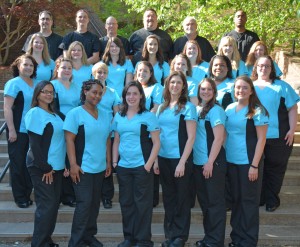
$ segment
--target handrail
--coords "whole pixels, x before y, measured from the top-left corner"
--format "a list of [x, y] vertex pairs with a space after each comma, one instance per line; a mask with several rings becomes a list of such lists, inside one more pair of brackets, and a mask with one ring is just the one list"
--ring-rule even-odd
[[[9, 159], [0, 174], [0, 184], [3, 179], [8, 169], [10, 164], [10, 160]], [[2, 126], [0, 128], [0, 136], [6, 128], [6, 122], [4, 122]]]

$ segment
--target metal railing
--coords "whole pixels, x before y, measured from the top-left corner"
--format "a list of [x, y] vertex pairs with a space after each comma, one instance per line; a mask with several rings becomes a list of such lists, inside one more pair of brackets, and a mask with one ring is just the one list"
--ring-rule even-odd
[[[0, 174], [0, 184], [3, 179], [10, 165], [10, 160], [8, 160], [6, 164]], [[6, 123], [4, 122], [0, 129], [0, 134], [1, 136], [3, 132], [6, 128]]]

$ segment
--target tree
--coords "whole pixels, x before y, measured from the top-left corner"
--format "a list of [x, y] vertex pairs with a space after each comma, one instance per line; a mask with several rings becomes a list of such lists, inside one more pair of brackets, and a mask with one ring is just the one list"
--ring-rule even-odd
[[8, 58], [11, 48], [31, 30], [38, 25], [37, 21], [39, 12], [46, 9], [50, 11], [55, 15], [56, 25], [60, 25], [63, 29], [71, 25], [70, 23], [74, 22], [74, 14], [76, 10], [76, 6], [69, 0], [0, 0], [0, 65], [4, 65]]

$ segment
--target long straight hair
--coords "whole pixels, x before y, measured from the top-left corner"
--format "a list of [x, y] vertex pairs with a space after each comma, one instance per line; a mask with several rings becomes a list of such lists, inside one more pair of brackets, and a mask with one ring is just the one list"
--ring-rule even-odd
[[44, 81], [40, 81], [36, 86], [34, 90], [31, 104], [31, 108], [38, 106], [39, 106], [38, 97], [43, 89], [48, 85], [52, 85], [51, 86], [53, 90], [53, 99], [51, 103], [49, 104], [48, 105], [48, 109], [50, 112], [57, 113], [56, 111], [55, 100], [54, 101], [55, 94], [55, 90], [53, 85], [50, 81], [42, 80]]
[[112, 60], [110, 52], [110, 47], [112, 43], [115, 43], [120, 49], [119, 58], [117, 62], [117, 63], [121, 65], [121, 66], [125, 64], [126, 58], [125, 52], [122, 41], [117, 37], [111, 37], [113, 38], [109, 38], [103, 55], [102, 60], [105, 64], [109, 65], [110, 62], [112, 62]]
[[34, 40], [38, 37], [43, 41], [43, 45], [42, 58], [45, 65], [49, 65], [51, 60], [51, 59], [48, 48], [48, 44], [44, 36], [40, 33], [37, 33], [33, 34], [29, 42], [29, 44], [27, 50], [27, 54], [33, 55], [33, 44]]

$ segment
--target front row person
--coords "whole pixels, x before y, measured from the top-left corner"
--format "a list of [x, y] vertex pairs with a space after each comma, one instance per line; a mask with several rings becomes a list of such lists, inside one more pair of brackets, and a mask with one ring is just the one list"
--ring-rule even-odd
[[158, 122], [154, 114], [146, 110], [145, 103], [146, 101], [142, 86], [139, 82], [130, 82], [125, 87], [122, 94], [123, 103], [119, 112], [115, 116], [113, 123], [114, 136], [113, 153], [113, 165], [116, 170], [119, 184], [119, 199], [121, 208], [124, 239], [118, 246], [120, 247], [141, 246], [153, 246], [151, 239], [152, 206], [153, 200], [153, 171], [152, 167], [157, 156], [160, 147]]
[[164, 98], [164, 103], [158, 107], [157, 115], [161, 131], [160, 135], [161, 145], [158, 158], [158, 168], [155, 163], [154, 171], [160, 174], [160, 179], [162, 187], [163, 197], [163, 201], [165, 212], [164, 224], [165, 240], [162, 245], [164, 247], [183, 247], [189, 235], [191, 211], [190, 206], [190, 194], [188, 193], [192, 170], [192, 158], [191, 154], [195, 138], [196, 130], [196, 122], [197, 118], [195, 105], [188, 101], [188, 85], [185, 74], [180, 71], [173, 71], [165, 81]]
[[225, 121], [226, 117], [225, 112], [221, 106], [217, 103], [217, 88], [215, 82], [210, 78], [206, 78], [198, 85], [198, 98], [199, 104], [197, 108], [198, 119], [197, 124], [196, 137], [193, 149], [193, 159], [194, 163], [193, 174], [195, 181], [198, 200], [201, 207], [203, 216], [204, 238], [196, 242], [196, 247], [217, 246], [224, 246], [226, 219], [226, 207], [224, 193], [226, 172], [227, 168], [224, 146], [222, 146], [225, 138]]
[[63, 120], [56, 114], [54, 104], [54, 95], [55, 93], [53, 85], [48, 81], [41, 81], [35, 88], [33, 95], [31, 107], [25, 117], [25, 125], [28, 132], [30, 147], [27, 157], [27, 167], [33, 184], [35, 196], [36, 207], [34, 223], [34, 228], [31, 246], [36, 247], [47, 246], [54, 247], [59, 245], [52, 242], [51, 236], [55, 228], [56, 220], [59, 206], [63, 172], [65, 167], [66, 148], [63, 127]]
[[232, 241], [229, 245], [230, 247], [241, 246], [257, 246], [259, 230], [259, 209], [263, 164], [262, 156], [266, 140], [266, 135], [269, 121], [268, 116], [268, 112], [261, 103], [257, 96], [252, 80], [246, 76], [241, 76], [236, 79], [234, 85], [234, 94], [237, 102], [230, 104], [226, 110], [226, 121], [225, 125], [227, 133], [226, 143], [225, 147], [226, 151], [226, 157], [228, 164], [228, 173], [230, 185], [230, 189], [232, 194], [232, 210], [230, 223], [232, 228], [230, 235]]
[[100, 241], [95, 238], [97, 231], [97, 218], [99, 213], [101, 190], [104, 177], [110, 175], [111, 167], [111, 144], [110, 140], [111, 116], [105, 112], [96, 108], [101, 99], [103, 92], [103, 87], [100, 81], [96, 80], [90, 80], [84, 82], [82, 87], [80, 96], [82, 105], [71, 110], [67, 115], [64, 124], [65, 136], [67, 147], [67, 151], [70, 164], [70, 173], [73, 183], [76, 199], [76, 207], [74, 213], [70, 239], [68, 247], [74, 247], [87, 245], [95, 247], [102, 247], [103, 245]]

